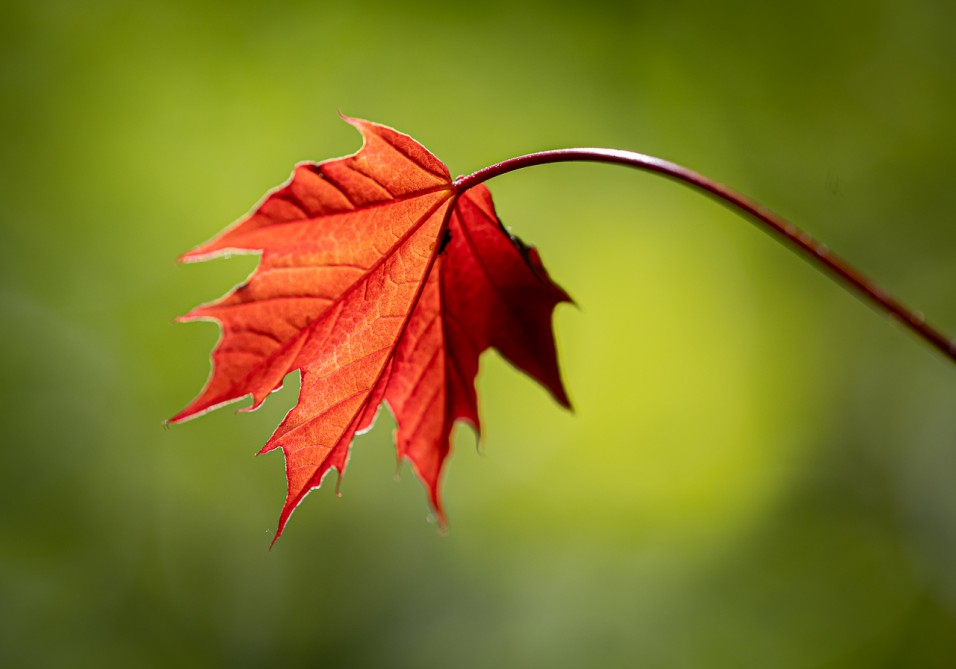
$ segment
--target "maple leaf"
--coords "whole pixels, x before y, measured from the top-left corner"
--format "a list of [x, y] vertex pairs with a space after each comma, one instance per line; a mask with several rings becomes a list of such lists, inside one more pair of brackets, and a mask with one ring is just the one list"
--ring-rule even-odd
[[841, 282], [955, 362], [956, 341], [929, 325], [923, 315], [890, 296], [868, 277], [794, 225], [736, 191], [686, 167], [651, 156], [617, 149], [579, 148], [549, 150], [511, 158], [451, 181], [447, 168], [413, 139], [385, 126], [346, 117], [362, 134], [365, 142], [355, 155], [330, 161], [297, 165], [289, 182], [269, 194], [251, 214], [209, 242], [182, 256], [185, 261], [203, 260], [233, 252], [261, 253], [261, 261], [249, 280], [218, 301], [198, 307], [179, 320], [213, 320], [221, 325], [222, 337], [213, 352], [213, 370], [203, 392], [169, 422], [180, 422], [251, 394], [253, 411], [295, 369], [301, 376], [299, 399], [261, 451], [283, 450], [289, 487], [273, 544], [296, 507], [332, 468], [343, 475], [354, 436], [372, 426], [380, 403], [387, 402], [397, 422], [396, 443], [399, 459], [407, 459], [428, 490], [431, 506], [444, 525], [440, 481], [454, 422], [462, 419], [479, 431], [475, 378], [480, 354], [491, 347], [539, 382], [565, 407], [570, 406], [558, 372], [551, 322], [554, 307], [571, 299], [550, 279], [536, 251], [508, 234], [498, 220], [484, 181], [518, 169], [551, 163], [585, 161], [622, 165], [670, 177], [724, 202]]
[[210, 241], [183, 255], [183, 261], [199, 261], [233, 252], [261, 253], [259, 265], [247, 281], [219, 300], [194, 309], [179, 320], [213, 320], [221, 325], [222, 335], [212, 355], [213, 370], [203, 392], [169, 422], [180, 422], [251, 394], [253, 411], [296, 369], [302, 374], [298, 400], [260, 452], [282, 449], [289, 486], [275, 537], [281, 534], [295, 508], [331, 469], [343, 475], [353, 437], [372, 426], [380, 404], [385, 400], [397, 420], [396, 445], [399, 458], [408, 460], [428, 491], [430, 503], [442, 524], [445, 519], [440, 493], [441, 471], [449, 453], [452, 424], [461, 419], [479, 430], [475, 382], [480, 354], [492, 346], [518, 368], [540, 382], [562, 406], [570, 406], [558, 369], [550, 318], [556, 305], [571, 298], [550, 279], [536, 251], [508, 234], [497, 218], [489, 192], [483, 185], [459, 190], [442, 163], [413, 139], [386, 126], [345, 118], [363, 134], [364, 144], [356, 154], [327, 162], [297, 164], [289, 182], [270, 193], [252, 213]]

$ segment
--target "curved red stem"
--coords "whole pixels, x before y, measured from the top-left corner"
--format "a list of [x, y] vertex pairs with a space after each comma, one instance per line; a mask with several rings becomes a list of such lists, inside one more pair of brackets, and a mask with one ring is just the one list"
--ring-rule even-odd
[[534, 153], [509, 159], [455, 180], [454, 186], [458, 194], [494, 177], [522, 168], [549, 163], [579, 161], [619, 164], [667, 176], [711, 195], [724, 204], [747, 215], [765, 231], [793, 247], [814, 264], [835, 275], [878, 309], [889, 314], [951, 360], [956, 362], [956, 342], [926, 323], [922, 315], [912, 310], [888, 294], [873, 281], [806, 233], [766, 208], [718, 182], [677, 164], [647, 155], [619, 150], [590, 148], [572, 148]]

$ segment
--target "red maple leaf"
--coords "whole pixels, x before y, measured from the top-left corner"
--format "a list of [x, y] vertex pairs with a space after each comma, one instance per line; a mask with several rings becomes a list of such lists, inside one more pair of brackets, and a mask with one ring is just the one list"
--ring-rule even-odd
[[248, 217], [182, 257], [186, 261], [204, 260], [232, 252], [260, 252], [261, 261], [249, 280], [216, 302], [198, 307], [179, 320], [214, 320], [222, 326], [222, 336], [213, 353], [213, 371], [202, 393], [170, 422], [180, 422], [251, 394], [255, 410], [291, 370], [301, 371], [299, 399], [261, 451], [283, 450], [289, 487], [276, 534], [278, 539], [294, 509], [332, 468], [343, 474], [354, 435], [370, 428], [383, 399], [396, 417], [398, 457], [407, 459], [428, 490], [432, 508], [443, 523], [440, 481], [454, 421], [463, 420], [480, 429], [475, 388], [479, 355], [490, 346], [547, 388], [560, 405], [570, 406], [558, 372], [551, 322], [553, 308], [570, 297], [548, 277], [536, 251], [508, 234], [497, 219], [488, 190], [482, 184], [459, 192], [446, 167], [416, 141], [388, 127], [348, 118], [365, 140], [358, 153], [341, 159], [297, 165], [289, 182], [268, 195]]

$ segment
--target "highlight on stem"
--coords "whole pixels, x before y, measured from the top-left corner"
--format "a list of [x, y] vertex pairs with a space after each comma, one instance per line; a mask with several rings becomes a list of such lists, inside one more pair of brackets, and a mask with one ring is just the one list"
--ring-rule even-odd
[[949, 359], [956, 363], [956, 341], [927, 323], [923, 315], [891, 296], [875, 282], [801, 229], [754, 201], [724, 185], [678, 164], [640, 153], [618, 150], [594, 148], [571, 148], [538, 152], [509, 159], [457, 178], [453, 182], [456, 192], [460, 194], [492, 178], [526, 167], [561, 162], [598, 162], [622, 165], [668, 177], [705, 193], [749, 219], [761, 229], [796, 251], [811, 263], [831, 274], [878, 310], [888, 314]]

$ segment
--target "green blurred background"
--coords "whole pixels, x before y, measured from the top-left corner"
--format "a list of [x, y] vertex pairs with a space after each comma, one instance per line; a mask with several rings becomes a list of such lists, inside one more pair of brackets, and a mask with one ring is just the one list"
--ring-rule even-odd
[[549, 269], [581, 306], [559, 308], [555, 320], [561, 360], [576, 412], [565, 414], [542, 391], [489, 353], [478, 381], [485, 431], [481, 446], [462, 428], [444, 481], [451, 530], [443, 537], [430, 520], [423, 491], [406, 466], [396, 482], [390, 416], [357, 442], [341, 500], [327, 486], [309, 497], [274, 550], [268, 549], [285, 489], [281, 455], [253, 456], [295, 399], [295, 382], [251, 415], [223, 410], [165, 431], [162, 423], [197, 393], [206, 377], [214, 325], [173, 325], [173, 317], [226, 291], [252, 271], [254, 257], [177, 267], [175, 257], [242, 215], [299, 160], [331, 158], [357, 150], [360, 137], [337, 117], [338, 111], [392, 125], [422, 141], [458, 174], [529, 151], [579, 145], [629, 148], [681, 162], [741, 190], [809, 230], [950, 332], [956, 332], [956, 187], [956, 6], [948, 0], [520, 4], [499, 1], [397, 8], [386, 2], [227, 3], [12, 0], [0, 22], [3, 145], [0, 292], [3, 446], [0, 455], [0, 665], [12, 667], [319, 666], [342, 667], [954, 667], [956, 658], [956, 368], [737, 216], [696, 194], [654, 176], [603, 165], [553, 165], [511, 174], [490, 183], [503, 221], [540, 250]]

